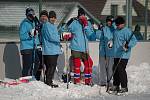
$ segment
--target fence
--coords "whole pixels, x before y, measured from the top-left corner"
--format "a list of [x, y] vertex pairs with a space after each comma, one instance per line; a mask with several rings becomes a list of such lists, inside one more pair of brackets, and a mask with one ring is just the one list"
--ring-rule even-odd
[[[86, 3], [86, 0], [76, 0], [20, 0], [10, 0], [4, 1], [6, 0], [0, 0], [0, 38], [1, 42], [3, 39], [4, 41], [8, 40], [15, 41], [19, 41], [18, 30], [19, 32], [19, 25], [21, 21], [25, 18], [25, 10], [27, 7], [31, 7], [35, 10], [36, 16], [39, 16], [39, 12], [44, 9], [48, 10], [55, 10], [58, 16], [58, 17], [57, 26], [65, 16], [65, 14], [69, 13], [70, 9], [73, 5], [72, 1], [74, 2], [78, 2], [84, 4], [86, 9], [92, 13], [94, 15], [95, 12], [91, 10], [91, 8], [96, 6], [91, 4]], [[121, 15], [125, 17], [129, 20], [126, 21], [128, 25], [128, 23], [131, 22], [132, 29], [134, 30], [135, 25], [138, 24], [141, 26], [141, 31], [144, 38], [146, 40], [150, 39], [150, 2], [149, 0], [104, 0], [98, 1], [100, 0], [90, 1], [92, 2], [98, 2], [104, 4], [104, 7], [99, 7], [99, 9], [102, 8], [102, 12], [99, 15], [99, 16], [106, 16], [110, 14], [115, 15], [113, 16]], [[132, 11], [132, 17], [128, 18], [130, 16], [131, 12], [128, 11]], [[105, 20], [105, 18], [103, 17], [103, 18], [99, 20]], [[128, 16], [126, 17], [126, 15], [130, 15]], [[132, 7], [129, 6], [131, 5]]]

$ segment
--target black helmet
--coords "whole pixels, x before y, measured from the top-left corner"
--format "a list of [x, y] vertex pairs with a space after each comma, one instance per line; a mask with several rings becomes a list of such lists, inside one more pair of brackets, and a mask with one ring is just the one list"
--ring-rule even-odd
[[43, 14], [44, 15], [48, 17], [48, 12], [46, 10], [42, 10], [40, 13], [40, 18]]
[[78, 11], [78, 17], [82, 15], [85, 15], [85, 12], [83, 8], [79, 8]]
[[140, 31], [140, 25], [138, 23], [135, 27], [134, 31]]
[[33, 9], [29, 7], [29, 8], [26, 9], [26, 16], [34, 16], [35, 14], [35, 13]]
[[52, 17], [56, 18], [56, 14], [55, 11], [50, 11], [49, 14], [49, 18], [54, 18]]
[[111, 15], [110, 15], [106, 17], [106, 22], [110, 21], [113, 22], [114, 21], [114, 17]]
[[115, 20], [116, 25], [123, 24], [125, 23], [125, 21], [123, 17], [122, 16], [118, 16]]

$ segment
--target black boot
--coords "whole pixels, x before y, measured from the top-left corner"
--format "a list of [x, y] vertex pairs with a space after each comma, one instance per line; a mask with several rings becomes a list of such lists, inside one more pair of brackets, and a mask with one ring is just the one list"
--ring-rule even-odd
[[36, 76], [35, 77], [37, 81], [39, 81], [41, 76], [41, 71], [37, 71]]
[[52, 83], [49, 85], [53, 88], [55, 88], [60, 87], [56, 84]]
[[[67, 83], [67, 74], [62, 74], [62, 79], [64, 83]], [[71, 75], [69, 73], [68, 78], [68, 82], [72, 81], [71, 80]]]
[[119, 90], [119, 86], [113, 86], [109, 88], [109, 91], [114, 91], [118, 92]]
[[111, 86], [107, 92], [110, 94], [115, 94], [116, 95], [117, 94], [119, 90], [119, 86], [112, 86], [112, 88]]
[[55, 66], [50, 66], [52, 67], [47, 68], [46, 73], [46, 82], [45, 83], [53, 88], [57, 88], [59, 86], [56, 84], [54, 84], [52, 80], [54, 75], [55, 70]]
[[123, 93], [128, 92], [128, 88], [126, 86], [125, 88], [121, 88], [119, 91], [119, 93]]

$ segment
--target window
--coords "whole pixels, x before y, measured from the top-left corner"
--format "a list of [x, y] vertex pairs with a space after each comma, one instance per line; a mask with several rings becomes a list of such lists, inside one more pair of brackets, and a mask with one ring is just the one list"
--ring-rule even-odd
[[112, 14], [115, 18], [118, 14], [118, 5], [111, 5], [111, 16]]

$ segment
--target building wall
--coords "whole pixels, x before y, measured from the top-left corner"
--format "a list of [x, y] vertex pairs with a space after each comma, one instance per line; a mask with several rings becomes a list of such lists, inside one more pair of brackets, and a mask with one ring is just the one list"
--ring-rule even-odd
[[[0, 45], [0, 75], [0, 79], [4, 79], [4, 77], [15, 79], [20, 77], [21, 75], [21, 68], [22, 70], [21, 63], [21, 56], [19, 52], [19, 43], [7, 43], [1, 42]], [[129, 61], [129, 62], [128, 66], [133, 65], [139, 66], [139, 64], [144, 63], [149, 63], [150, 65], [150, 41], [148, 42], [138, 42], [135, 48], [133, 48], [131, 58]], [[98, 68], [99, 53], [98, 48], [99, 50], [99, 43], [97, 42], [90, 42], [89, 44], [90, 50], [90, 54], [94, 62], [93, 66], [96, 66], [93, 68]], [[59, 71], [60, 76], [63, 72], [63, 68], [65, 65], [65, 55], [63, 54], [59, 56], [58, 61], [58, 67]], [[65, 54], [65, 43], [62, 43], [64, 51]], [[68, 54], [70, 55], [70, 50]]]
[[[19, 28], [18, 28], [20, 23], [25, 17], [25, 9], [28, 7], [32, 7], [34, 10], [35, 8], [36, 16], [38, 16], [39, 10], [39, 6], [38, 2], [35, 2], [35, 0], [32, 1], [34, 2], [30, 2], [23, 0], [25, 2], [14, 2], [20, 0], [14, 0], [16, 1], [10, 0], [6, 1], [4, 0], [0, 0], [0, 30], [0, 39], [17, 39], [19, 38], [18, 34]], [[69, 2], [69, 0], [65, 0], [69, 3], [59, 2], [57, 1], [59, 0], [55, 0], [58, 2], [49, 2], [52, 1], [56, 1], [54, 0], [45, 0], [47, 1], [43, 1], [43, 8], [41, 9], [45, 9], [49, 11], [52, 10], [56, 11], [57, 16], [57, 20], [58, 19], [56, 23], [57, 25], [63, 20], [65, 15], [71, 10], [72, 6], [73, 6], [71, 1], [76, 1], [76, 0], [72, 0]], [[102, 13], [99, 12], [98, 15], [98, 16], [105, 15], [110, 15], [111, 8], [111, 4], [117, 4], [118, 6], [118, 13], [121, 15], [125, 15], [124, 7], [126, 3], [126, 0], [107, 0], [107, 1], [103, 10], [102, 9]], [[91, 8], [86, 10], [92, 11], [89, 13], [93, 13], [93, 15], [95, 15], [96, 11], [93, 11], [95, 6], [95, 4], [93, 8], [93, 3], [90, 5], [87, 4], [87, 7], [85, 5], [85, 9], [86, 8]], [[73, 17], [76, 17], [77, 15], [77, 6], [72, 12], [68, 18], [65, 18], [68, 20]], [[141, 21], [137, 20], [134, 24], [139, 24], [144, 22], [143, 20]], [[150, 27], [148, 24], [148, 38], [150, 35]], [[84, 7], [83, 3], [84, 5], [85, 0], [77, 0], [77, 1], [83, 1], [81, 2], [80, 2]], [[145, 31], [144, 26], [141, 26], [141, 32], [143, 32]], [[136, 13], [133, 8], [133, 16], [137, 16], [137, 13]], [[140, 3], [144, 5], [144, 1], [146, 0], [137, 0], [141, 2]], [[103, 9], [100, 7], [96, 7], [99, 9], [98, 11], [101, 11], [100, 8]], [[101, 2], [105, 2], [105, 0], [101, 0]], [[149, 9], [150, 7], [150, 0], [149, 2]], [[103, 5], [100, 5], [103, 7], [104, 3]], [[87, 1], [85, 4], [86, 5]], [[29, 0], [31, 1], [33, 0]], [[94, 0], [96, 1], [98, 0]], [[89, 7], [90, 6], [92, 7]]]
[[[105, 4], [104, 8], [101, 13], [101, 15], [110, 15], [111, 13], [111, 5], [118, 5], [118, 15], [126, 15], [126, 9], [125, 8], [126, 4], [126, 0], [107, 0], [106, 4]], [[137, 15], [134, 9], [132, 9], [132, 14], [133, 16], [137, 16]]]

